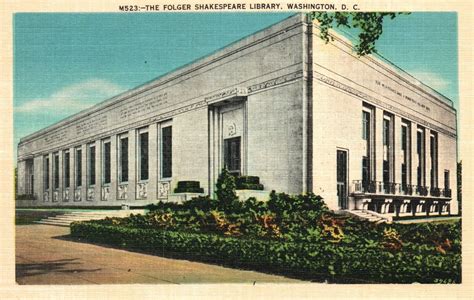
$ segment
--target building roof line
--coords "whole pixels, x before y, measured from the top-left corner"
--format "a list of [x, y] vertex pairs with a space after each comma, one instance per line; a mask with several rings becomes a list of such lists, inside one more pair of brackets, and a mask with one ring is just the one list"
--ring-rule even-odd
[[[428, 85], [424, 82], [418, 79], [390, 60], [381, 54], [377, 52], [372, 53], [364, 56], [369, 60], [374, 63], [388, 71], [393, 73], [395, 71], [396, 75], [405, 82], [410, 85], [419, 90], [430, 97], [444, 104], [449, 106], [451, 109], [455, 109], [452, 100], [438, 91]], [[349, 48], [353, 51], [353, 44], [350, 38], [355, 38], [352, 34], [342, 29], [340, 33], [333, 29], [329, 30], [329, 35], [336, 40], [337, 40]], [[410, 81], [414, 81], [421, 84], [422, 86], [427, 88], [431, 93], [429, 93], [418, 85]], [[313, 23], [313, 25], [319, 29], [321, 28], [318, 25]], [[436, 97], [432, 94], [436, 94], [441, 97]], [[395, 69], [391, 71], [388, 67]], [[382, 63], [386, 65], [381, 65], [378, 60]], [[409, 76], [409, 79], [405, 78]]]
[[[211, 52], [193, 60], [185, 64], [170, 70], [146, 82], [125, 91], [108, 99], [105, 99], [89, 107], [60, 120], [50, 125], [28, 135], [20, 139], [19, 145], [50, 130], [88, 116], [109, 105], [113, 105], [136, 95], [142, 93], [173, 80], [180, 76], [182, 76], [202, 68], [210, 63], [217, 61], [228, 56], [228, 53], [224, 53], [219, 56], [212, 59], [208, 62], [205, 62], [205, 60], [217, 55], [223, 50], [236, 45], [246, 39], [269, 29], [278, 24], [293, 18], [301, 14], [296, 13], [286, 18], [272, 24], [221, 47]], [[260, 43], [263, 40], [269, 39], [267, 37], [263, 37], [263, 38], [233, 50], [231, 53], [237, 52], [254, 44]], [[286, 31], [287, 28], [298, 24], [298, 22], [274, 33], [271, 36], [280, 34]], [[175, 75], [174, 77], [164, 80], [167, 76]], [[190, 67], [195, 64], [199, 64], [192, 68]], [[190, 68], [189, 71], [185, 69]]]

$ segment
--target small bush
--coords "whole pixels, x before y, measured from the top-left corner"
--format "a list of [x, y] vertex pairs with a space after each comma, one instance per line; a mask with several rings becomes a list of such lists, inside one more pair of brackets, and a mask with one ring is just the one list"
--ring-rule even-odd
[[236, 180], [236, 189], [239, 190], [264, 190], [264, 186], [260, 183], [259, 177], [255, 176], [237, 176], [235, 182]]
[[299, 212], [310, 211], [322, 213], [329, 211], [327, 206], [321, 197], [312, 193], [307, 194], [303, 195], [298, 195], [294, 196], [283, 193], [277, 193], [273, 190], [270, 194], [270, 198], [268, 202], [268, 206], [270, 210], [276, 213], [282, 215], [280, 214]]
[[259, 177], [257, 176], [238, 176], [236, 179], [236, 183], [237, 185], [246, 184], [259, 184], [260, 182]]
[[176, 188], [174, 191], [174, 193], [204, 193], [204, 189], [199, 187], [200, 188], [193, 188], [189, 187], [187, 188], [182, 188], [184, 189]]
[[177, 188], [183, 189], [190, 188], [199, 188], [200, 186], [200, 185], [199, 181], [179, 181], [177, 184]]

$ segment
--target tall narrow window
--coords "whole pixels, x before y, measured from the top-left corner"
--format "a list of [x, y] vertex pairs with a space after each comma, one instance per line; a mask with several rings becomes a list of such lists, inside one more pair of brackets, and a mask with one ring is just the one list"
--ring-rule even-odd
[[81, 148], [77, 148], [76, 150], [75, 161], [75, 177], [76, 187], [81, 187], [82, 185], [82, 150]]
[[362, 133], [362, 139], [368, 141], [370, 136], [370, 112], [366, 111], [363, 111], [362, 126], [363, 131]]
[[161, 147], [162, 151], [162, 157], [161, 155], [162, 161], [161, 160], [162, 170], [162, 178], [168, 178], [172, 177], [172, 128], [173, 127], [169, 126], [167, 127], [163, 127], [161, 131], [162, 131], [162, 143]]
[[345, 209], [347, 208], [347, 192], [348, 194], [347, 187], [347, 160], [348, 152], [345, 150], [337, 150], [336, 154], [337, 154], [336, 166], [337, 174], [336, 176], [337, 186], [336, 185], [337, 190], [338, 204], [340, 208]]
[[63, 174], [64, 182], [63, 184], [64, 188], [69, 188], [70, 186], [70, 152], [68, 151], [64, 151], [63, 170], [64, 176]]
[[44, 156], [44, 173], [43, 171], [44, 179], [43, 177], [44, 185], [44, 189], [47, 190], [51, 187], [49, 185], [50, 169], [49, 156], [45, 155], [47, 156]]
[[436, 132], [432, 132], [430, 136], [430, 158], [431, 162], [430, 177], [430, 187], [434, 189], [438, 187], [438, 137]]
[[392, 117], [388, 115], [384, 115], [383, 124], [383, 181], [385, 192], [389, 193], [393, 192], [391, 188], [392, 184], [391, 185], [392, 180], [391, 171], [392, 173], [391, 167], [393, 162], [392, 158], [393, 154], [392, 155], [393, 150], [392, 127]]
[[402, 153], [401, 172], [401, 181], [403, 191], [407, 192], [410, 178], [410, 154], [411, 156], [410, 148], [411, 150], [410, 143], [410, 139], [411, 135], [410, 124], [407, 122], [402, 122], [401, 131], [401, 149]]
[[102, 161], [103, 161], [102, 165], [103, 183], [104, 184], [110, 184], [111, 180], [111, 145], [110, 141], [103, 141], [103, 156]]
[[446, 189], [450, 189], [449, 170], [445, 170], [444, 173], [444, 188]]
[[373, 108], [364, 105], [362, 113], [362, 138], [364, 141], [364, 149], [362, 159], [362, 188], [364, 192], [374, 192], [372, 188], [370, 188], [370, 183], [372, 179], [372, 170], [371, 172], [372, 164], [372, 152], [374, 140], [373, 133], [373, 119], [374, 115], [373, 112]]
[[241, 137], [236, 137], [234, 138], [224, 139], [224, 162], [225, 166], [230, 173], [236, 175], [240, 175], [241, 169]]
[[96, 153], [95, 148], [96, 150], [95, 145], [89, 145], [88, 162], [88, 173], [87, 171], [88, 177], [88, 184], [92, 186], [93, 184], [94, 186], [96, 182], [95, 177], [96, 173], [95, 171], [96, 163], [96, 159], [95, 157]]
[[60, 154], [57, 153], [53, 154], [53, 174], [53, 185], [54, 189], [59, 189], [59, 155]]
[[30, 194], [30, 195], [34, 193], [34, 160], [32, 159], [27, 159], [26, 162], [25, 178], [25, 182], [26, 194]]
[[148, 180], [149, 176], [149, 170], [148, 139], [148, 132], [139, 131], [139, 136], [138, 134], [139, 142], [138, 140], [139, 150], [138, 154], [139, 168], [139, 180]]
[[128, 182], [128, 137], [126, 136], [122, 136], [124, 137], [120, 137], [119, 142], [119, 178], [120, 182]]
[[424, 160], [425, 158], [425, 144], [424, 129], [422, 128], [418, 128], [417, 131], [417, 185], [420, 187], [425, 185]]

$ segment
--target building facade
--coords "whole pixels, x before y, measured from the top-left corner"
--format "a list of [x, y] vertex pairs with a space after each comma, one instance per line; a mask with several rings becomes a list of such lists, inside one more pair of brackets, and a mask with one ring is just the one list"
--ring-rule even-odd
[[230, 45], [223, 49], [146, 84], [107, 100], [58, 123], [23, 138], [18, 145], [18, 194], [33, 195], [34, 200], [17, 200], [17, 206], [141, 206], [161, 200], [172, 200], [178, 181], [198, 181], [205, 194], [213, 195], [218, 174], [225, 165], [235, 175], [259, 176], [266, 195], [272, 190], [294, 194], [310, 192], [321, 195], [332, 209], [362, 209], [392, 215], [421, 215], [457, 213], [456, 170], [457, 150], [456, 114], [451, 101], [391, 64], [375, 56], [359, 57], [351, 51], [351, 43], [334, 33], [334, 40], [327, 44], [320, 39], [318, 26], [308, 21], [305, 15], [298, 14]]

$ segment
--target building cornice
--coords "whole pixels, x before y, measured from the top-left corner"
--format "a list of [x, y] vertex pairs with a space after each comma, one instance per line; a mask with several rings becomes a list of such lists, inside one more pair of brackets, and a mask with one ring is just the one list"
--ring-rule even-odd
[[117, 105], [136, 96], [186, 76], [215, 63], [242, 51], [286, 33], [291, 30], [298, 28], [304, 24], [304, 18], [299, 15], [295, 15], [229, 44], [206, 56], [200, 58], [165, 74], [151, 81], [99, 103], [40, 130], [24, 137], [20, 139], [20, 144], [28, 142], [58, 128], [77, 121], [92, 114], [108, 107]]
[[[382, 70], [388, 73], [412, 88], [422, 93], [425, 98], [430, 101], [442, 105], [452, 111], [456, 111], [451, 100], [426, 84], [419, 80], [389, 60], [379, 54], [375, 53], [361, 57], [357, 57], [354, 53], [352, 43], [342, 35], [330, 29], [329, 34], [331, 43], [335, 44], [334, 41], [340, 44], [347, 50], [346, 53], [348, 53], [355, 58], [361, 61], [365, 60], [370, 63], [373, 64]], [[320, 28], [315, 21], [312, 25], [319, 30]], [[317, 34], [314, 31], [313, 34]]]
[[278, 76], [260, 83], [247, 86], [239, 85], [235, 87], [224, 89], [205, 96], [200, 97], [200, 100], [188, 105], [171, 110], [155, 116], [138, 121], [94, 135], [70, 142], [55, 146], [47, 150], [42, 149], [36, 152], [23, 155], [18, 154], [18, 160], [22, 160], [32, 156], [33, 155], [40, 155], [47, 153], [59, 151], [105, 138], [113, 135], [120, 134], [127, 131], [131, 128], [138, 128], [150, 125], [151, 124], [165, 121], [172, 118], [177, 115], [194, 110], [202, 109], [218, 102], [234, 97], [240, 97], [249, 96], [263, 91], [292, 83], [303, 78], [303, 70], [299, 70], [284, 75]]

